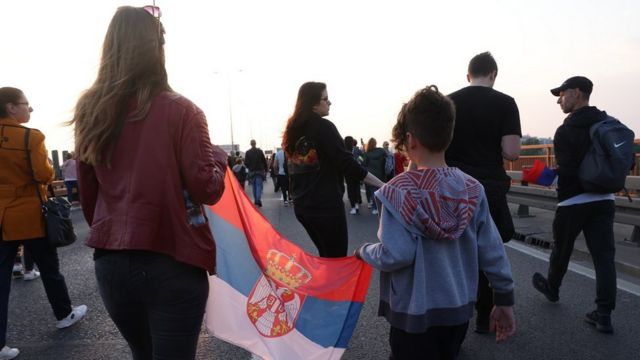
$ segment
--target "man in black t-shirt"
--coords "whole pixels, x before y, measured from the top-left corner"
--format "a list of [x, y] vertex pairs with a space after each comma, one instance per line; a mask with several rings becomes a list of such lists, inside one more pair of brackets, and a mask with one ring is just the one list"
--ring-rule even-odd
[[[504, 170], [503, 159], [515, 160], [519, 157], [520, 149], [521, 130], [518, 108], [513, 98], [493, 89], [498, 69], [494, 58], [488, 51], [473, 57], [469, 63], [467, 78], [470, 85], [449, 95], [456, 107], [456, 118], [453, 139], [445, 154], [448, 165], [456, 167], [480, 181], [484, 187], [489, 204], [490, 212], [504, 242], [510, 241], [515, 230], [506, 198], [510, 185], [510, 179]], [[480, 271], [479, 276], [476, 325], [476, 333], [489, 333], [490, 314], [493, 307], [493, 295], [486, 276]]]

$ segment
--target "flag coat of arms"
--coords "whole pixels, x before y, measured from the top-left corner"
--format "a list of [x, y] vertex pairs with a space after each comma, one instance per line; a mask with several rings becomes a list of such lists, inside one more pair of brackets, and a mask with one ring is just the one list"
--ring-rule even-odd
[[339, 359], [346, 348], [356, 325], [367, 291], [372, 270], [367, 264], [352, 257], [338, 258], [322, 258], [310, 255], [280, 235], [255, 207], [228, 170], [225, 179], [225, 191], [218, 204], [205, 208], [216, 243], [217, 274], [209, 277], [210, 292], [206, 310], [205, 323], [208, 331], [218, 338], [241, 347], [265, 359]]

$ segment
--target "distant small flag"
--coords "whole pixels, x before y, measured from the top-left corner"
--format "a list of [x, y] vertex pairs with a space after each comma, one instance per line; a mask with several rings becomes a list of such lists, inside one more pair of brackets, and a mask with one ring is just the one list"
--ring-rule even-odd
[[214, 336], [243, 348], [265, 359], [339, 359], [346, 348], [356, 325], [367, 291], [372, 269], [363, 262], [352, 257], [333, 259], [321, 258], [307, 254], [301, 249], [281, 236], [252, 204], [231, 173], [227, 171], [224, 194], [217, 204], [206, 209], [216, 242], [217, 258], [217, 275], [209, 277], [210, 290], [205, 319], [206, 327]]

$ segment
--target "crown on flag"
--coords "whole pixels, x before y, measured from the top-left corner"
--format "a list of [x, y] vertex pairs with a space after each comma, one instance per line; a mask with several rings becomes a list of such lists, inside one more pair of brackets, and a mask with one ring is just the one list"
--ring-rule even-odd
[[267, 254], [266, 274], [271, 278], [284, 284], [289, 288], [294, 289], [309, 282], [312, 278], [311, 274], [298, 263], [296, 262], [294, 256], [289, 257], [289, 256], [279, 251], [272, 249], [270, 249]]

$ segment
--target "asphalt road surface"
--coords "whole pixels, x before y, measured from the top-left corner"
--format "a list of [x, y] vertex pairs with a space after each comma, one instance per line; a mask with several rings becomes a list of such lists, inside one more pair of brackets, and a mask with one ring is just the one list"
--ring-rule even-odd
[[[496, 345], [493, 336], [475, 334], [472, 330], [473, 319], [460, 355], [460, 360], [481, 359], [554, 359], [615, 360], [640, 359], [640, 299], [638, 292], [619, 290], [616, 310], [613, 315], [614, 335], [602, 335], [583, 321], [584, 314], [594, 309], [595, 281], [587, 276], [569, 270], [562, 287], [559, 303], [551, 304], [530, 285], [531, 275], [537, 271], [545, 273], [547, 268], [546, 254], [536, 257], [508, 246], [507, 250], [516, 284], [516, 303], [517, 333], [504, 344]], [[80, 210], [73, 214], [80, 241], [59, 251], [62, 272], [66, 278], [73, 304], [85, 304], [90, 308], [85, 319], [68, 329], [58, 330], [40, 280], [28, 282], [19, 279], [13, 280], [10, 301], [7, 345], [20, 348], [20, 360], [57, 359], [131, 359], [129, 349], [105, 311], [97, 289], [93, 267], [92, 250], [82, 244], [87, 228]], [[374, 271], [366, 303], [362, 311], [356, 330], [342, 359], [389, 359], [388, 325], [384, 319], [376, 316], [378, 296], [378, 274]], [[306, 233], [296, 220], [291, 207], [284, 207], [269, 182], [265, 187], [262, 212], [278, 231], [311, 253], [317, 254]], [[213, 338], [203, 328], [198, 349], [197, 359], [249, 359], [251, 354], [241, 349]], [[350, 252], [364, 242], [376, 242], [377, 220], [365, 207], [358, 216], [349, 216]], [[525, 245], [515, 244], [519, 249]]]

